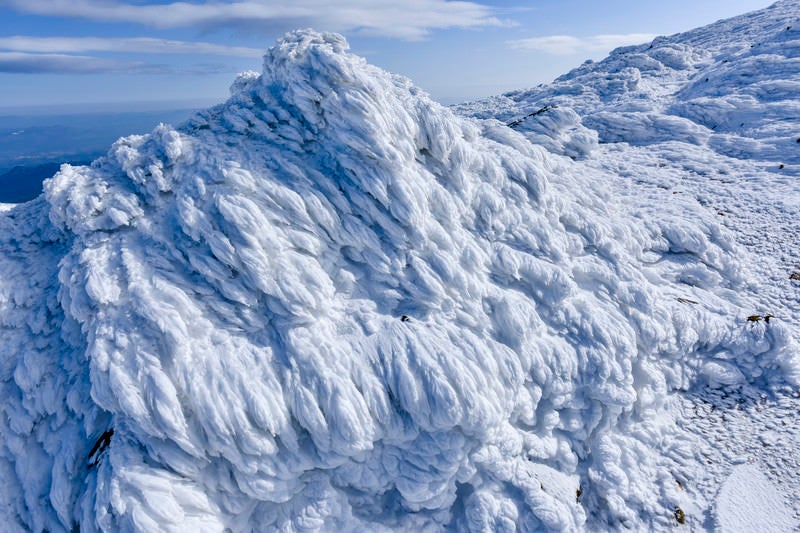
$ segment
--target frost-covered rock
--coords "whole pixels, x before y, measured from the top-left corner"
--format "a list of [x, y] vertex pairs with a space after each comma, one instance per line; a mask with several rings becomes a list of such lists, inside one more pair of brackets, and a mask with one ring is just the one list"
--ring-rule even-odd
[[[123, 138], [90, 167], [65, 167], [46, 184], [43, 197], [0, 215], [0, 385], [4, 399], [0, 421], [0, 521], [10, 527], [38, 530], [287, 530], [564, 530], [666, 525], [679, 498], [666, 452], [682, 443], [670, 411], [671, 394], [708, 377], [719, 355], [749, 383], [797, 383], [800, 377], [794, 341], [780, 319], [753, 327], [742, 320], [740, 247], [707, 215], [643, 218], [603, 192], [604, 174], [585, 175], [571, 159], [554, 156], [499, 121], [465, 119], [433, 102], [404, 78], [388, 74], [347, 53], [343, 37], [302, 30], [288, 35], [265, 54], [263, 74], [246, 73], [235, 80], [228, 102], [200, 113], [177, 129], [162, 124], [149, 135]], [[541, 131], [575, 125], [575, 114], [563, 111]], [[594, 137], [557, 144], [588, 152]], [[668, 62], [682, 65], [679, 49]], [[622, 91], [627, 78], [611, 84]]]

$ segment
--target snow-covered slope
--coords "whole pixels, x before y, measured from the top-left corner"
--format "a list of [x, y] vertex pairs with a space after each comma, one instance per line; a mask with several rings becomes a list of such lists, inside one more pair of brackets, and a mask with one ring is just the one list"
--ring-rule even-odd
[[[796, 331], [800, 324], [800, 241], [795, 224], [800, 217], [800, 59], [800, 5], [785, 0], [766, 9], [641, 46], [618, 49], [602, 62], [586, 64], [547, 85], [461, 106], [459, 112], [475, 116], [497, 117], [552, 151], [580, 159], [586, 173], [605, 171], [615, 177], [606, 183], [611, 195], [650, 212], [655, 204], [670, 205], [679, 197], [700, 205], [719, 220], [750, 254], [740, 258], [747, 266], [747, 290], [759, 300], [753, 316], [776, 315]], [[724, 387], [719, 390], [699, 389], [682, 398], [682, 424], [703, 441], [692, 458], [699, 466], [682, 481], [694, 500], [694, 512], [687, 516], [687, 523], [701, 529], [744, 532], [757, 522], [763, 531], [789, 531], [800, 527], [800, 504], [793, 494], [800, 479], [800, 433], [795, 422], [800, 405], [795, 388], [777, 396], [756, 387]], [[743, 512], [751, 521], [735, 526], [728, 514], [734, 494], [751, 502]], [[758, 509], [764, 500], [747, 496], [762, 489], [764, 476], [779, 489], [773, 492], [784, 499]], [[793, 526], [781, 521], [774, 505], [790, 507]], [[744, 469], [741, 462], [757, 466]]]
[[[177, 129], [162, 125], [149, 135], [124, 138], [90, 167], [62, 167], [39, 199], [0, 214], [0, 384], [3, 399], [0, 421], [0, 521], [12, 530], [274, 530], [546, 530], [667, 528], [676, 523], [676, 508], [691, 510], [696, 493], [681, 488], [703, 467], [693, 459], [703, 437], [682, 425], [680, 410], [687, 396], [706, 387], [793, 391], [800, 381], [796, 340], [783, 315], [752, 322], [762, 302], [751, 280], [754, 259], [717, 215], [687, 195], [670, 195], [668, 203], [624, 187], [619, 170], [593, 160], [599, 135], [581, 121], [586, 109], [564, 112], [571, 128], [516, 131], [499, 121], [464, 118], [433, 102], [404, 78], [390, 75], [347, 53], [341, 36], [303, 31], [288, 35], [265, 55], [264, 72], [240, 75], [228, 102], [199, 114]], [[525, 135], [539, 135], [555, 154], [530, 142]]]
[[548, 85], [512, 93], [460, 106], [461, 113], [505, 120], [521, 131], [550, 143], [562, 140], [555, 148], [574, 157], [587, 153], [596, 145], [596, 139], [603, 143], [625, 142], [633, 145], [644, 146], [674, 141], [710, 147], [718, 154], [743, 160], [757, 159], [792, 166], [784, 173], [797, 175], [800, 158], [798, 143], [797, 118], [800, 114], [800, 19], [796, 2], [784, 0], [766, 9], [671, 37], [659, 37], [651, 43], [617, 49], [601, 62], [588, 62]]

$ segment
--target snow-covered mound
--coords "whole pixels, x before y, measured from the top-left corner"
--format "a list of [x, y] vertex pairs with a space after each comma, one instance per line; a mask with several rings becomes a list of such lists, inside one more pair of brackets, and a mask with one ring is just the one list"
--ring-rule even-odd
[[[499, 121], [461, 118], [432, 101], [402, 77], [390, 75], [349, 54], [341, 36], [303, 31], [290, 34], [266, 54], [263, 74], [245, 73], [233, 84], [231, 100], [196, 116], [178, 129], [162, 125], [149, 135], [124, 138], [90, 167], [65, 167], [46, 184], [44, 196], [0, 215], [0, 474], [0, 522], [12, 530], [286, 530], [557, 530], [666, 527], [685, 498], [672, 467], [691, 453], [692, 439], [675, 424], [672, 393], [703, 383], [728, 387], [736, 380], [767, 386], [800, 381], [796, 345], [781, 319], [746, 321], [754, 305], [741, 270], [743, 251], [709, 213], [690, 202], [648, 214], [620, 203], [603, 188], [610, 175], [550, 153]], [[569, 145], [579, 152], [593, 141], [589, 135]]]
[[660, 37], [648, 44], [619, 48], [602, 61], [586, 63], [549, 84], [459, 106], [460, 113], [482, 117], [495, 117], [505, 121], [555, 152], [577, 157], [586, 156], [599, 142], [610, 143], [623, 141], [635, 145], [648, 145], [673, 141], [709, 146], [721, 155], [742, 159], [759, 159], [792, 166], [787, 172], [800, 175], [800, 133], [796, 128], [800, 109], [800, 10], [795, 0], [783, 0], [766, 9], [670, 37]]

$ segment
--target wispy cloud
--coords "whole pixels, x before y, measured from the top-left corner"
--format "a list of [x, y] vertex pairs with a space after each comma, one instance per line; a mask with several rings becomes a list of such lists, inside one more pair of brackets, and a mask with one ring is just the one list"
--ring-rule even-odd
[[209, 63], [176, 66], [130, 61], [125, 61], [81, 55], [28, 53], [24, 52], [0, 52], [0, 73], [31, 74], [149, 74], [163, 75], [167, 74], [204, 75], [236, 71], [230, 65]]
[[618, 47], [644, 43], [652, 40], [658, 35], [641, 33], [634, 33], [630, 34], [619, 34], [599, 35], [587, 37], [579, 37], [563, 35], [546, 36], [507, 41], [508, 45], [515, 49], [538, 51], [554, 55], [569, 55], [581, 53], [588, 53], [602, 51], [609, 51]]
[[422, 39], [433, 30], [453, 28], [474, 28], [509, 24], [497, 18], [489, 6], [469, 1], [427, 0], [341, 0], [333, 3], [328, 0], [248, 0], [191, 2], [176, 2], [164, 4], [152, 4], [134, 3], [116, 0], [0, 0], [0, 5], [7, 5], [21, 12], [41, 15], [77, 18], [99, 21], [136, 23], [159, 28], [192, 27], [211, 29], [238, 27], [256, 28], [261, 27], [292, 29], [298, 26], [313, 26], [319, 29], [385, 36], [413, 40]]
[[0, 37], [0, 50], [23, 52], [69, 54], [91, 52], [112, 52], [162, 54], [189, 54], [250, 57], [259, 57], [263, 54], [263, 50], [253, 48], [230, 46], [204, 42], [193, 42], [148, 38], [54, 37], [10, 36], [12, 37]]
[[0, 52], [0, 72], [13, 73], [39, 74], [44, 73], [71, 74], [93, 74], [111, 72], [125, 72], [138, 73], [159, 71], [162, 67], [150, 66], [140, 63], [77, 55], [53, 54], [34, 54], [18, 52]]

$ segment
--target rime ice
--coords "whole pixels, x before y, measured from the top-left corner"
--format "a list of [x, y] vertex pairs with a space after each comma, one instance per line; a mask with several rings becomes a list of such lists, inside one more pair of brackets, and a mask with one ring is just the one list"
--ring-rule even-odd
[[644, 218], [602, 186], [608, 174], [573, 161], [590, 154], [598, 139], [573, 112], [562, 110], [554, 124], [566, 124], [542, 147], [498, 121], [464, 118], [433, 102], [405, 78], [388, 74], [349, 54], [342, 36], [301, 31], [289, 34], [265, 55], [263, 74], [245, 73], [234, 82], [228, 102], [198, 114], [179, 128], [162, 125], [148, 135], [123, 138], [90, 167], [65, 167], [46, 184], [43, 197], [0, 214], [0, 386], [4, 398], [0, 423], [0, 520], [12, 528], [104, 530], [514, 530], [663, 526], [677, 497], [668, 447], [692, 446], [675, 425], [674, 395], [712, 377], [715, 385], [735, 380], [766, 387], [799, 379], [795, 340], [780, 319], [751, 328], [740, 317], [751, 305], [739, 260], [747, 254], [713, 218], [696, 205]]

